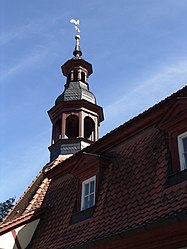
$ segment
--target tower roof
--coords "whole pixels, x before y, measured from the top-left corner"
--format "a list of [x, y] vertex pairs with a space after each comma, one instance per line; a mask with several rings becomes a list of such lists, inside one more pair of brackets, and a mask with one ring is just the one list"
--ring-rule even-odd
[[82, 100], [86, 100], [94, 104], [96, 104], [96, 98], [94, 94], [88, 90], [88, 86], [84, 83], [78, 81], [76, 82], [71, 82], [67, 87], [62, 94], [58, 96], [55, 102], [55, 104], [59, 104], [57, 103], [65, 101]]
[[75, 48], [73, 52], [74, 57], [69, 60], [65, 63], [61, 67], [63, 75], [67, 77], [67, 82], [65, 85], [65, 89], [61, 95], [56, 98], [55, 104], [58, 104], [59, 102], [77, 100], [85, 100], [94, 104], [96, 104], [96, 100], [95, 96], [89, 89], [89, 85], [87, 81], [87, 78], [91, 75], [93, 71], [92, 69], [92, 65], [81, 57], [82, 56], [82, 52], [80, 46], [80, 35], [76, 34], [75, 37], [76, 42], [75, 44]]
[[92, 66], [91, 64], [82, 58], [82, 52], [80, 46], [80, 35], [75, 35], [75, 41], [76, 39], [75, 48], [73, 52], [74, 57], [69, 60], [66, 62], [61, 66], [62, 72], [64, 76], [68, 76], [72, 69], [73, 70], [75, 68], [82, 68], [86, 70], [88, 75], [88, 76], [92, 74], [93, 73]]

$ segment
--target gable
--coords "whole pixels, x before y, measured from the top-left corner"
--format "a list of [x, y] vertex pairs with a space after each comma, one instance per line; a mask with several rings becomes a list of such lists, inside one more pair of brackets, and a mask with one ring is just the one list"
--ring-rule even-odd
[[[166, 131], [172, 131], [170, 130], [180, 129], [180, 127], [185, 125], [185, 121], [183, 120], [187, 120], [187, 97], [180, 97], [182, 98], [177, 98], [176, 100], [170, 107], [166, 113], [163, 117], [159, 122], [157, 126], [159, 128]], [[187, 121], [186, 122], [187, 124]]]

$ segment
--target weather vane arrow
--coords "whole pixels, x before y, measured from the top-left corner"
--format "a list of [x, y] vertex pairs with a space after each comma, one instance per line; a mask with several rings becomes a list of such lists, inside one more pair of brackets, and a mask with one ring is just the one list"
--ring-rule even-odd
[[77, 34], [80, 33], [80, 27], [79, 29], [80, 21], [80, 20], [71, 19], [70, 22], [71, 23], [76, 25], [74, 26], [77, 32]]

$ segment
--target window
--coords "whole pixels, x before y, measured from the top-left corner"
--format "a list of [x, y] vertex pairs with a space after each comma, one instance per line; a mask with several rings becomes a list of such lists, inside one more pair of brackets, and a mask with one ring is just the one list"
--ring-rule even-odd
[[95, 141], [95, 124], [93, 120], [91, 120], [93, 119], [89, 117], [85, 117], [84, 122], [84, 138], [88, 139], [92, 141]]
[[83, 72], [81, 72], [81, 81], [85, 82], [86, 80], [85, 73]]
[[89, 208], [94, 206], [95, 204], [95, 190], [96, 180], [96, 176], [94, 176], [82, 182], [82, 190], [81, 207], [81, 211]]
[[179, 152], [180, 168], [182, 170], [187, 169], [187, 132], [185, 132], [178, 136], [178, 146]]
[[78, 72], [76, 70], [74, 73], [74, 81], [77, 81], [78, 79]]
[[62, 134], [61, 136], [62, 130], [62, 120], [60, 119], [59, 118], [55, 124], [54, 139], [55, 142], [59, 140], [60, 139], [61, 139]]
[[67, 117], [66, 122], [66, 131], [65, 135], [69, 138], [77, 138], [79, 135], [79, 120], [78, 116], [74, 115], [71, 115]]

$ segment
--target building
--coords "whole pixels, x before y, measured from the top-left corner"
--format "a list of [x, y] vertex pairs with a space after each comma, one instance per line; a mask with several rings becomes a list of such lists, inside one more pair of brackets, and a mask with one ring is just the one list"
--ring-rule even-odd
[[62, 71], [67, 79], [64, 92], [57, 98], [54, 107], [48, 112], [52, 123], [52, 141], [50, 147], [50, 161], [40, 172], [19, 200], [0, 226], [0, 248], [9, 249], [48, 249], [52, 248], [59, 249], [65, 248], [132, 249], [181, 249], [187, 248], [187, 86], [170, 96], [141, 114], [125, 123], [98, 140], [98, 126], [104, 120], [102, 108], [96, 104], [96, 97], [89, 91], [88, 78], [92, 72], [92, 65], [83, 59], [79, 43], [80, 36], [76, 36], [76, 45], [73, 53], [74, 57], [66, 62], [62, 67]]

